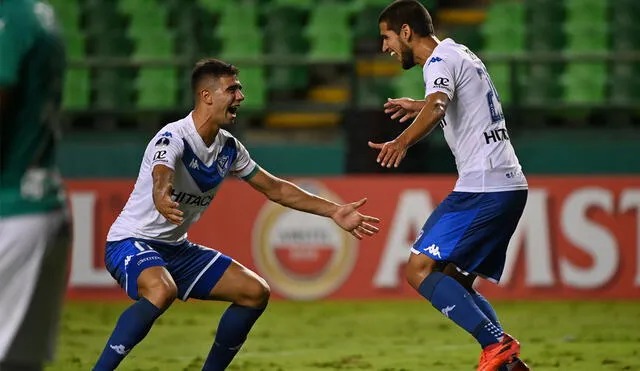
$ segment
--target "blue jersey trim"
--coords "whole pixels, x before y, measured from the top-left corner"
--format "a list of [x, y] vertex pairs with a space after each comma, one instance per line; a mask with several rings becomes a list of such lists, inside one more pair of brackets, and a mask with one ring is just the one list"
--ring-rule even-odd
[[182, 158], [182, 162], [200, 189], [203, 193], [215, 188], [223, 181], [238, 154], [235, 140], [229, 137], [220, 151], [216, 159], [211, 166], [207, 166], [195, 153], [186, 140], [183, 139], [184, 145], [184, 152]]

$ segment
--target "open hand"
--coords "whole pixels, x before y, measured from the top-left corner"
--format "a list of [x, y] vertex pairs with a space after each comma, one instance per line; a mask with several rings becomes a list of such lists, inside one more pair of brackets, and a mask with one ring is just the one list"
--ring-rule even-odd
[[406, 155], [407, 150], [407, 146], [401, 142], [396, 139], [385, 143], [374, 143], [370, 141], [368, 143], [369, 147], [380, 151], [377, 157], [377, 162], [383, 167], [389, 168], [393, 166], [397, 168]]
[[349, 232], [358, 239], [362, 239], [364, 235], [371, 236], [379, 231], [379, 228], [370, 224], [371, 223], [379, 223], [380, 219], [373, 217], [360, 214], [357, 209], [366, 203], [367, 199], [364, 198], [359, 201], [343, 205], [341, 205], [333, 215], [331, 215], [332, 220], [343, 229]]
[[422, 100], [416, 100], [409, 98], [396, 98], [394, 99], [388, 98], [387, 102], [384, 105], [384, 112], [391, 115], [391, 119], [396, 120], [394, 119], [400, 118], [399, 122], [402, 123], [417, 116], [424, 106], [425, 102]]
[[172, 200], [170, 196], [171, 192], [169, 191], [164, 193], [164, 194], [160, 199], [154, 200], [156, 208], [170, 223], [178, 225], [182, 224], [183, 220], [184, 213], [178, 209], [179, 203]]

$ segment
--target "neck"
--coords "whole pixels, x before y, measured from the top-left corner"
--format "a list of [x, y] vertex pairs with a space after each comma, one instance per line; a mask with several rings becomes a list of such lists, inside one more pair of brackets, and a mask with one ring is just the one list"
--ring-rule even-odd
[[440, 41], [438, 38], [433, 35], [421, 38], [415, 41], [415, 44], [413, 48], [414, 57], [414, 61], [419, 65], [424, 66], [431, 56], [435, 48], [439, 45]]
[[192, 114], [192, 118], [194, 122], [196, 130], [207, 146], [212, 145], [220, 129], [219, 125], [215, 123], [211, 115], [196, 107]]

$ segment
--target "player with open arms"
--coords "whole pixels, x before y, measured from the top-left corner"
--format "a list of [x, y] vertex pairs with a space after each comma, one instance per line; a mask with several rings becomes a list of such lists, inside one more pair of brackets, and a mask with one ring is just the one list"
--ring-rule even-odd
[[357, 210], [366, 200], [340, 205], [308, 193], [291, 183], [273, 176], [258, 166], [241, 143], [221, 127], [234, 122], [239, 107], [244, 98], [237, 67], [211, 58], [198, 62], [192, 72], [192, 87], [195, 97], [195, 108], [188, 116], [161, 129], [147, 146], [135, 187], [125, 207], [110, 229], [107, 239], [105, 262], [109, 271], [135, 303], [123, 312], [94, 369], [98, 371], [114, 370], [130, 350], [146, 336], [154, 321], [178, 298], [185, 301], [189, 298], [228, 301], [232, 303], [221, 317], [212, 348], [202, 370], [214, 371], [226, 369], [244, 342], [253, 324], [263, 312], [269, 299], [270, 289], [265, 280], [223, 253], [189, 242], [186, 238], [188, 229], [201, 215], [211, 202], [221, 182], [229, 174], [243, 179], [271, 200], [294, 209], [331, 218], [338, 225], [359, 239], [377, 233], [377, 218], [360, 214]]
[[397, 167], [410, 147], [439, 125], [455, 158], [459, 176], [453, 191], [434, 211], [426, 222], [412, 248], [406, 271], [406, 280], [438, 310], [472, 335], [483, 348], [477, 370], [528, 370], [527, 366], [519, 359], [520, 345], [514, 338], [503, 332], [495, 312], [486, 299], [473, 289], [477, 275], [497, 283], [503, 271], [507, 246], [525, 207], [528, 185], [508, 136], [498, 95], [481, 60], [464, 46], [449, 39], [441, 41], [435, 37], [431, 18], [427, 10], [416, 0], [397, 0], [384, 9], [379, 18], [380, 33], [382, 37], [382, 51], [397, 57], [405, 70], [418, 65], [422, 66], [426, 92], [424, 100], [392, 99], [385, 104], [385, 112], [402, 121], [415, 119], [397, 138], [385, 143], [369, 143], [370, 147], [379, 150], [377, 161], [384, 167]]

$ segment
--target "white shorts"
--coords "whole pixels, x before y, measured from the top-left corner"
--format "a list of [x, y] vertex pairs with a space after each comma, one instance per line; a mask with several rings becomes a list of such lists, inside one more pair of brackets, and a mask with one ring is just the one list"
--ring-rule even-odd
[[67, 218], [65, 211], [56, 211], [48, 213], [0, 218], [0, 363], [17, 364], [40, 364], [53, 358], [61, 309], [66, 285], [66, 277], [70, 247]]

